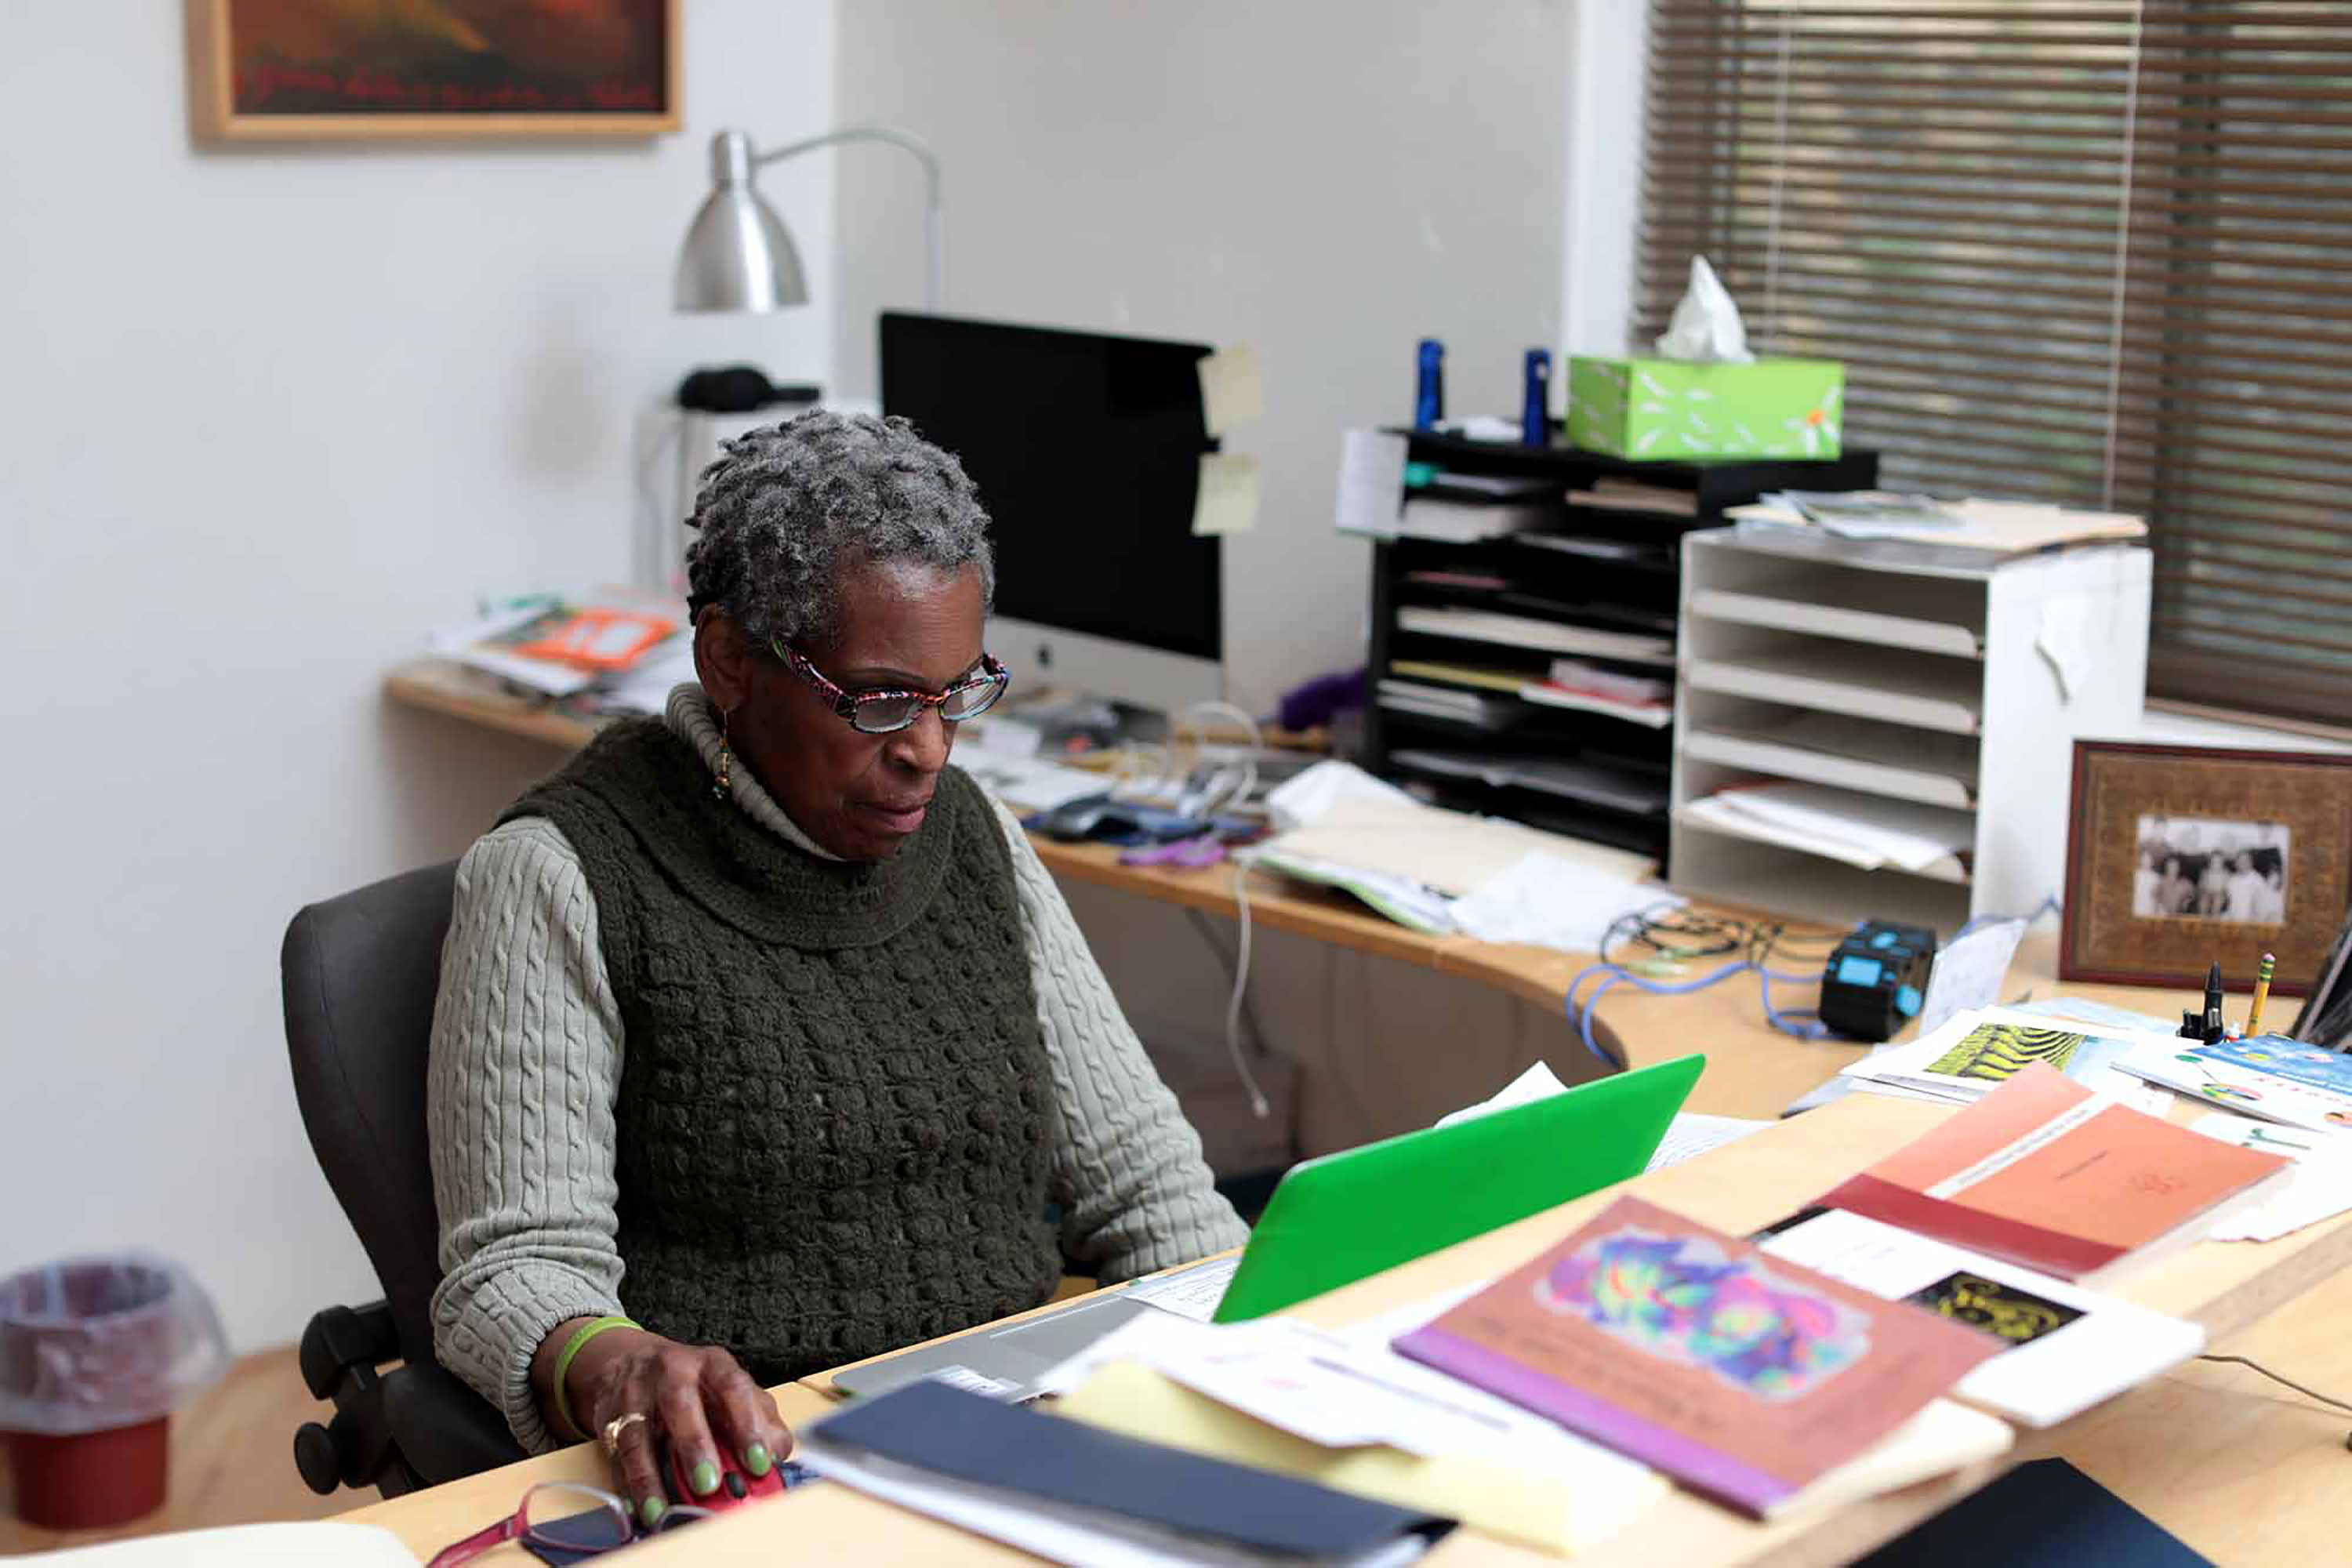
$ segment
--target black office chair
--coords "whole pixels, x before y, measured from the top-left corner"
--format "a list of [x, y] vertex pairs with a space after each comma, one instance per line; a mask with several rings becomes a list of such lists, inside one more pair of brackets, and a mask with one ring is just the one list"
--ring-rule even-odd
[[285, 1024], [298, 1102], [319, 1163], [376, 1270], [386, 1299], [363, 1307], [331, 1307], [313, 1317], [302, 1337], [299, 1363], [312, 1394], [337, 1406], [327, 1425], [306, 1424], [295, 1434], [295, 1463], [315, 1492], [374, 1485], [387, 1499], [524, 1458], [500, 1413], [434, 1360], [429, 1303], [440, 1276], [425, 1114], [427, 1053], [444, 940], [454, 897], [455, 862], [412, 871], [303, 909], [289, 924], [281, 952]]

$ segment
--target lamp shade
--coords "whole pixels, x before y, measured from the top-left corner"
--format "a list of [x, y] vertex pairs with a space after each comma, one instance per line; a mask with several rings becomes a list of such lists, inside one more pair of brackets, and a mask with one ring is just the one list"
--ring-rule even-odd
[[693, 311], [769, 311], [806, 302], [808, 296], [802, 264], [795, 247], [782, 221], [747, 181], [725, 183], [711, 192], [696, 215], [680, 252], [675, 277], [675, 308]]

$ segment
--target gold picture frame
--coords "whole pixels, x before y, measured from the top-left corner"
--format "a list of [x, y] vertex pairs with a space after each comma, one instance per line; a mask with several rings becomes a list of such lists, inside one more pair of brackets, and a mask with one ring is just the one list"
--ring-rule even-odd
[[679, 128], [680, 0], [602, 0], [563, 7], [561, 26], [530, 0], [426, 0], [401, 6], [362, 6], [325, 0], [186, 0], [191, 133], [203, 144], [354, 140], [649, 137]]
[[2123, 742], [2076, 742], [2059, 970], [2063, 981], [2200, 987], [2215, 963], [2231, 989], [2249, 989], [2263, 953], [2276, 955], [2275, 992], [2291, 996], [2308, 994], [2352, 898], [2352, 754], [2275, 752]]

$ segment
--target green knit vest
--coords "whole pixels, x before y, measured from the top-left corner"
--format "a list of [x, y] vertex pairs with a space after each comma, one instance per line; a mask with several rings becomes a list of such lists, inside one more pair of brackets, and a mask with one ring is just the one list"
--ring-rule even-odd
[[877, 863], [826, 863], [789, 844], [714, 794], [709, 772], [686, 742], [649, 719], [617, 723], [505, 814], [549, 817], [577, 852], [597, 910], [601, 948], [624, 1024], [624, 1066], [617, 1097], [618, 1232], [626, 1311], [647, 1328], [685, 1342], [725, 1345], [762, 1384], [775, 1384], [1039, 1305], [1054, 1291], [1061, 1261], [1047, 1208], [1051, 1082], [1007, 846], [989, 803], [960, 771], [943, 772], [928, 819], [894, 858]]

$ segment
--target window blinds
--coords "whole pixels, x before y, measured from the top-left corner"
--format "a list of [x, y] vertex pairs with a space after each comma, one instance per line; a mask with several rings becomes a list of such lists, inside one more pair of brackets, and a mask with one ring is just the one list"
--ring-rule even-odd
[[2352, 5], [2311, 0], [1652, 0], [1646, 142], [1637, 258], [1636, 341], [1662, 331], [1696, 253], [1708, 256], [1742, 307], [1759, 353], [1839, 358], [1847, 363], [1846, 439], [1883, 452], [1886, 484], [1948, 494], [2023, 495], [2147, 515], [2156, 554], [2150, 694], [2333, 722], [2352, 721]]

